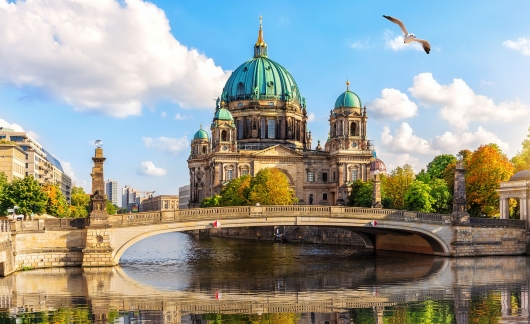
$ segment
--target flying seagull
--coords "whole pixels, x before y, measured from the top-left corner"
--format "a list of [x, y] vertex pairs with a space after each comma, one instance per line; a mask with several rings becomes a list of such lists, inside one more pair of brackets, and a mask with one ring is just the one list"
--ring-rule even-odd
[[416, 36], [415, 35], [411, 33], [409, 34], [403, 22], [397, 18], [391, 16], [383, 15], [383, 17], [396, 24], [399, 25], [404, 35], [404, 43], [408, 44], [409, 43], [413, 42], [413, 41], [421, 43], [423, 48], [428, 55], [430, 51], [430, 45], [428, 41], [426, 40], [416, 38]]

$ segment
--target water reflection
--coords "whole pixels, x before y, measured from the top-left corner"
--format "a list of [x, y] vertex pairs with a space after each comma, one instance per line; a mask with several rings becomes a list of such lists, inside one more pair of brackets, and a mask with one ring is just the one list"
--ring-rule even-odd
[[530, 265], [525, 257], [468, 258], [451, 259], [407, 254], [381, 253], [373, 257], [349, 247], [301, 245], [237, 240], [203, 239], [197, 240], [181, 233], [170, 233], [149, 238], [133, 246], [123, 255], [121, 267], [111, 268], [87, 268], [47, 269], [19, 272], [0, 280], [0, 323], [86, 323], [93, 322], [140, 323], [302, 323], [307, 324], [388, 323], [527, 323], [529, 318], [528, 280]]

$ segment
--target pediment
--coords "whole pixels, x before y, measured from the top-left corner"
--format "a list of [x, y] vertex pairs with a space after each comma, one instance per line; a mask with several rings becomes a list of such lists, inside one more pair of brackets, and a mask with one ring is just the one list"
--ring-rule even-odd
[[303, 156], [302, 154], [297, 152], [282, 145], [278, 144], [259, 151], [252, 154], [252, 156], [256, 156], [256, 157], [260, 156], [264, 157], [269, 156], [293, 157], [299, 157]]

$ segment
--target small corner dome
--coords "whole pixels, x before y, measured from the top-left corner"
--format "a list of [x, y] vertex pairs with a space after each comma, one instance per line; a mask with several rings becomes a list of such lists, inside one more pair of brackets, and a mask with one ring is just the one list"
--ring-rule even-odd
[[511, 181], [530, 180], [530, 170], [522, 170], [524, 171], [520, 171], [513, 175], [509, 180], [510, 181]]
[[193, 138], [194, 139], [208, 139], [209, 137], [207, 132], [201, 128], [201, 129], [196, 132]]
[[362, 106], [360, 98], [353, 92], [347, 90], [338, 97], [335, 103], [334, 109], [335, 108], [342, 108], [340, 107], [349, 108], [361, 108]]
[[370, 172], [373, 172], [377, 170], [380, 172], [378, 173], [386, 173], [386, 167], [383, 161], [377, 158], [374, 159], [374, 160], [370, 162]]
[[229, 120], [233, 121], [233, 119], [232, 115], [229, 110], [228, 110], [225, 108], [221, 108], [215, 113], [214, 120]]

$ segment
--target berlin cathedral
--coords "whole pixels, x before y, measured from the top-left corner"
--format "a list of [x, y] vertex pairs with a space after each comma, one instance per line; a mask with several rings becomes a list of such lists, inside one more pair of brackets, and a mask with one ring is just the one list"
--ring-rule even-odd
[[349, 89], [348, 81], [346, 91], [339, 95], [329, 116], [329, 136], [323, 147], [319, 142], [313, 149], [311, 132], [307, 128], [308, 115], [305, 98], [301, 96], [299, 89], [292, 75], [283, 66], [268, 58], [268, 49], [263, 37], [261, 22], [257, 40], [254, 46], [254, 56], [234, 70], [224, 86], [221, 96], [217, 99], [215, 112], [210, 128], [211, 135], [201, 127], [194, 135], [188, 160], [190, 179], [190, 208], [198, 207], [203, 199], [218, 194], [230, 180], [243, 175], [255, 175], [261, 168], [277, 168], [286, 175], [300, 204], [321, 205], [342, 205], [346, 203], [353, 181], [360, 179], [366, 182], [375, 170], [386, 172], [385, 164], [376, 157], [370, 142], [367, 138], [367, 107], [362, 107], [360, 98]]

